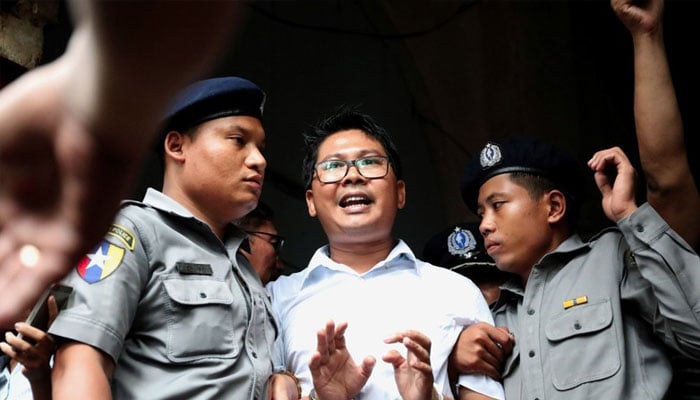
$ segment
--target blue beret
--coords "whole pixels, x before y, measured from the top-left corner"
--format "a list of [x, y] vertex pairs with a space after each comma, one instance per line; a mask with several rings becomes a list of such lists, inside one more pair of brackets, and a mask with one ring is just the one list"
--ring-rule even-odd
[[562, 191], [569, 201], [581, 205], [584, 195], [584, 183], [585, 176], [582, 168], [579, 164], [570, 154], [555, 146], [533, 138], [517, 137], [489, 142], [482, 150], [479, 157], [475, 157], [467, 163], [460, 185], [462, 197], [466, 204], [475, 213], [477, 209], [478, 196], [481, 185], [491, 178], [499, 174], [519, 172], [543, 177], [551, 181], [558, 190]]
[[210, 120], [230, 116], [249, 116], [261, 119], [266, 95], [256, 84], [243, 78], [235, 77], [220, 77], [199, 81], [185, 88], [175, 99], [165, 116], [165, 131], [175, 130], [183, 131]]

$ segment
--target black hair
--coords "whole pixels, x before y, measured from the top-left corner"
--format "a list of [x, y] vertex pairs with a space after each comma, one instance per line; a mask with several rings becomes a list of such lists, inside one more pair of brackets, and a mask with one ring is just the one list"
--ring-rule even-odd
[[560, 188], [551, 180], [541, 176], [532, 174], [525, 172], [514, 172], [510, 174], [510, 178], [513, 182], [526, 189], [530, 197], [534, 200], [553, 190], [558, 190], [562, 192], [566, 199], [566, 211], [564, 217], [567, 226], [571, 231], [575, 231], [578, 225], [581, 209], [581, 203], [567, 193], [567, 190]]
[[343, 105], [339, 107], [329, 115], [323, 118], [304, 133], [304, 158], [302, 168], [302, 179], [307, 189], [311, 187], [319, 147], [326, 138], [340, 131], [356, 129], [363, 132], [380, 143], [386, 152], [397, 179], [402, 179], [400, 158], [396, 147], [388, 132], [371, 117], [358, 111], [356, 106]]
[[257, 206], [257, 207], [243, 217], [236, 221], [236, 225], [240, 227], [243, 230], [256, 230], [260, 227], [266, 222], [273, 222], [274, 218], [274, 212], [271, 207], [266, 204], [260, 201]]

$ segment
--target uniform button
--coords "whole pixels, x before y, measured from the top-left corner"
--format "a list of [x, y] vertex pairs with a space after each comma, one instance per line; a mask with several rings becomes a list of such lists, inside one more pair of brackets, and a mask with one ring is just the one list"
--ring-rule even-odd
[[577, 321], [574, 325], [574, 329], [579, 330], [582, 328], [581, 324], [578, 322]]
[[252, 354], [251, 354], [253, 358], [257, 358], [257, 353], [256, 352], [252, 352]]
[[535, 352], [534, 350], [530, 350], [528, 354], [530, 358], [534, 357], [535, 356]]
[[644, 227], [640, 224], [639, 223], [636, 227], [636, 230], [641, 233], [642, 232], [644, 232]]
[[202, 292], [199, 293], [199, 294], [201, 298], [205, 298], [207, 297], [206, 293]]
[[527, 310], [528, 315], [532, 315], [535, 314], [535, 310], [531, 308]]

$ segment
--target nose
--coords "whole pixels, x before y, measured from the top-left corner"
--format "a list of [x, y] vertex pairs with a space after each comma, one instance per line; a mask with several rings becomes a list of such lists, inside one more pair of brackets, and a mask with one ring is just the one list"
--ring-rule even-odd
[[479, 226], [479, 230], [483, 237], [487, 239], [488, 235], [494, 231], [495, 227], [491, 218], [490, 219], [486, 213], [485, 213], [481, 221]]
[[368, 179], [361, 175], [357, 167], [353, 164], [354, 165], [349, 165], [347, 174], [346, 175], [343, 179], [344, 184], [345, 183], [350, 183], [363, 182], [367, 180]]
[[263, 173], [266, 167], [267, 163], [265, 158], [260, 150], [257, 146], [252, 146], [252, 148], [246, 159], [246, 162], [249, 167], [261, 173]]

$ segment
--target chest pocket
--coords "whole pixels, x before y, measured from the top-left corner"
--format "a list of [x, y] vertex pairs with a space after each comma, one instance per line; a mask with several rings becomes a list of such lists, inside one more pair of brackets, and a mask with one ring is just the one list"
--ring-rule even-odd
[[605, 299], [598, 302], [577, 306], [564, 311], [550, 320], [544, 330], [550, 346], [551, 366], [552, 381], [557, 390], [568, 390], [585, 383], [604, 379], [613, 375], [620, 369], [621, 361], [618, 341], [613, 325], [613, 314], [609, 299]]
[[[165, 290], [170, 300], [170, 309], [168, 314], [166, 347], [168, 359], [174, 362], [187, 362], [205, 358], [236, 358], [240, 352], [240, 344], [242, 339], [235, 334], [234, 323], [235, 311], [233, 306], [234, 297], [227, 283], [208, 278], [184, 279], [177, 277], [169, 277], [163, 280]], [[238, 318], [245, 318], [239, 314]]]

